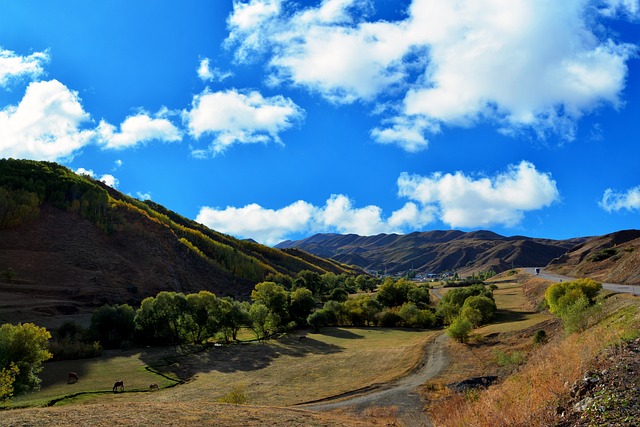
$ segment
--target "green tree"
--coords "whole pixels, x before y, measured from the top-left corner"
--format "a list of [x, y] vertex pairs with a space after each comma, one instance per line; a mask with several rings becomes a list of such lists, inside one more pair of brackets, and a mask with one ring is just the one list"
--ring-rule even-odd
[[472, 324], [466, 317], [460, 316], [453, 320], [453, 321], [446, 330], [447, 336], [456, 340], [463, 343], [467, 341], [469, 334], [473, 328]]
[[482, 295], [475, 295], [467, 298], [463, 304], [462, 311], [465, 311], [465, 308], [470, 308], [478, 310], [481, 316], [480, 323], [476, 323], [470, 318], [469, 318], [476, 327], [481, 324], [486, 323], [492, 319], [497, 309], [496, 305], [494, 300], [486, 296]]
[[251, 319], [249, 315], [248, 302], [243, 303], [228, 297], [220, 300], [220, 308], [222, 316], [221, 325], [222, 331], [227, 342], [231, 340], [237, 340], [237, 334], [242, 327], [249, 326], [251, 325]]
[[42, 363], [52, 357], [51, 353], [46, 348], [51, 335], [45, 328], [29, 323], [16, 325], [4, 324], [0, 326], [0, 374], [2, 378], [0, 385], [5, 398], [12, 394], [21, 394], [29, 390], [39, 388], [40, 380], [37, 375], [42, 369]]
[[187, 306], [186, 297], [181, 293], [162, 291], [155, 297], [148, 297], [143, 300], [140, 307], [136, 312], [134, 322], [142, 340], [163, 344], [180, 345], [187, 341], [186, 331], [181, 326]]
[[251, 305], [249, 315], [251, 319], [251, 327], [255, 334], [257, 339], [265, 339], [270, 337], [277, 329], [281, 324], [281, 320], [278, 315], [270, 311], [260, 300]]
[[187, 342], [198, 345], [211, 338], [221, 329], [223, 318], [220, 301], [213, 293], [203, 290], [196, 294], [190, 294], [186, 295], [186, 305], [181, 327], [184, 331]]
[[329, 315], [325, 309], [319, 309], [310, 314], [307, 318], [307, 322], [315, 331], [319, 331], [320, 328], [329, 325]]
[[289, 301], [289, 294], [283, 287], [272, 282], [262, 282], [257, 284], [251, 294], [251, 299], [255, 302], [261, 303], [266, 306], [270, 313], [274, 315], [272, 318], [278, 317], [283, 324], [288, 321]]
[[307, 318], [314, 309], [316, 304], [313, 294], [308, 288], [299, 288], [291, 292], [290, 297], [291, 300], [289, 310], [290, 318], [300, 326], [303, 326], [307, 324]]
[[470, 321], [473, 327], [477, 327], [482, 324], [483, 320], [482, 313], [477, 309], [473, 307], [464, 305], [460, 312], [460, 316]]
[[89, 330], [91, 335], [102, 344], [103, 348], [118, 348], [128, 341], [132, 338], [135, 330], [135, 322], [134, 324], [135, 313], [132, 307], [127, 304], [115, 305], [111, 306], [106, 304], [92, 314]]

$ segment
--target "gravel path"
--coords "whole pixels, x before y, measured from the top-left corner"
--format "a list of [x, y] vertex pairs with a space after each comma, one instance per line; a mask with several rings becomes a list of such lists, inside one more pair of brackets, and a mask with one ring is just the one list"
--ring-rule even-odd
[[337, 409], [346, 409], [356, 414], [361, 414], [368, 408], [394, 406], [398, 408], [397, 418], [403, 425], [420, 427], [424, 426], [428, 427], [432, 425], [423, 409], [425, 403], [417, 392], [417, 388], [443, 371], [449, 362], [444, 343], [448, 337], [443, 333], [427, 345], [424, 357], [420, 365], [411, 374], [375, 388], [357, 391], [325, 399], [316, 403], [300, 405], [306, 409], [317, 411], [329, 411]]

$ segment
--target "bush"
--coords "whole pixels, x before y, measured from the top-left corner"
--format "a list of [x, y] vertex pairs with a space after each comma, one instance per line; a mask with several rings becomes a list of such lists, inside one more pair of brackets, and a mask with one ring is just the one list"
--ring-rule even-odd
[[537, 330], [533, 336], [533, 343], [537, 345], [546, 343], [548, 340], [548, 338], [545, 330], [541, 329], [542, 330]]
[[592, 305], [598, 292], [602, 289], [602, 285], [594, 280], [593, 279], [578, 279], [574, 281], [555, 283], [547, 288], [545, 292], [545, 298], [551, 313], [560, 315], [568, 307], [574, 304], [583, 296], [585, 297], [588, 305]]
[[495, 350], [494, 355], [497, 364], [502, 367], [507, 366], [518, 366], [524, 364], [526, 361], [526, 357], [523, 353], [518, 351], [514, 351], [511, 353], [507, 353], [499, 350]]
[[463, 343], [467, 341], [469, 334], [473, 328], [472, 323], [464, 317], [460, 316], [453, 320], [453, 321], [446, 330], [447, 336], [456, 340]]
[[50, 342], [48, 348], [52, 355], [52, 361], [71, 360], [97, 357], [102, 356], [102, 348], [99, 342], [94, 342], [90, 344], [77, 341], [72, 341], [68, 339], [64, 339], [61, 341], [54, 341]]
[[586, 330], [588, 328], [590, 321], [596, 319], [601, 310], [601, 305], [590, 305], [587, 297], [583, 295], [571, 305], [565, 306], [559, 314], [564, 326], [565, 332], [569, 334]]
[[248, 400], [245, 392], [243, 387], [239, 386], [235, 386], [231, 391], [219, 399], [219, 402], [239, 405], [246, 404]]

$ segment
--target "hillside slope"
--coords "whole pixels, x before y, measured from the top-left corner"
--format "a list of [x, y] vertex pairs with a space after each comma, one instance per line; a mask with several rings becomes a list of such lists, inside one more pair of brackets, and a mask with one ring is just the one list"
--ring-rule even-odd
[[598, 281], [634, 285], [640, 285], [640, 230], [624, 230], [591, 239], [575, 247], [563, 255], [555, 259], [547, 266], [547, 270], [573, 277], [590, 277]]
[[277, 245], [278, 248], [297, 248], [324, 257], [331, 258], [343, 263], [353, 264], [368, 270], [381, 270], [391, 274], [412, 270], [425, 273], [441, 273], [447, 271], [458, 271], [461, 275], [490, 270], [499, 272], [515, 267], [528, 267], [545, 265], [555, 258], [560, 256], [576, 245], [588, 239], [580, 238], [559, 241], [555, 240], [531, 238], [521, 236], [505, 237], [489, 231], [464, 232], [455, 230], [443, 231], [417, 232], [405, 235], [387, 234], [366, 237], [354, 235], [320, 234], [298, 241], [286, 241]]
[[12, 160], [0, 160], [0, 291], [0, 321], [26, 321], [49, 315], [82, 313], [105, 303], [136, 303], [163, 290], [186, 292], [209, 290], [220, 296], [248, 297], [252, 288], [270, 274], [284, 274], [292, 276], [305, 269], [321, 273], [357, 273], [353, 268], [307, 254], [286, 252], [221, 234], [180, 216], [155, 203], [138, 201], [85, 176], [80, 176], [55, 163]]

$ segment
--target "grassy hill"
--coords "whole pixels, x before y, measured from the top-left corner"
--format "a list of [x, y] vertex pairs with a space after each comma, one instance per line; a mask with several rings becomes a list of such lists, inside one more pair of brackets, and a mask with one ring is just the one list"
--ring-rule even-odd
[[209, 290], [220, 296], [247, 297], [254, 285], [272, 274], [282, 274], [294, 277], [303, 270], [325, 273], [347, 274], [358, 273], [357, 269], [298, 251], [285, 252], [249, 241], [242, 241], [212, 230], [150, 201], [143, 202], [130, 197], [86, 176], [81, 176], [56, 163], [2, 159], [0, 163], [0, 273], [0, 321], [28, 321], [49, 316], [81, 314], [105, 303], [136, 303], [163, 290], [186, 292]]

